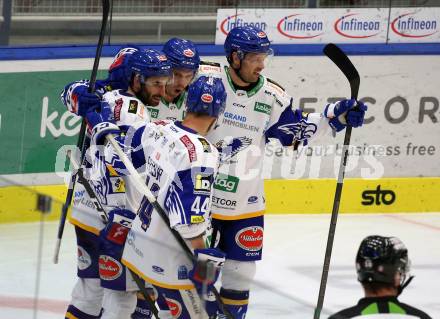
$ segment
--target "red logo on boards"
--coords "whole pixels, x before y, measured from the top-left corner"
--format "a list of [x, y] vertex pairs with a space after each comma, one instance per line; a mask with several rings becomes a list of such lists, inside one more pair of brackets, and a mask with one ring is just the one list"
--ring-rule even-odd
[[263, 244], [263, 228], [259, 226], [252, 226], [243, 229], [238, 232], [235, 237], [236, 243], [243, 249], [250, 251], [257, 251], [261, 249]]
[[104, 280], [114, 280], [118, 278], [122, 273], [122, 269], [123, 271], [122, 265], [115, 259], [109, 256], [105, 255], [100, 255], [99, 260], [99, 270], [100, 278]]

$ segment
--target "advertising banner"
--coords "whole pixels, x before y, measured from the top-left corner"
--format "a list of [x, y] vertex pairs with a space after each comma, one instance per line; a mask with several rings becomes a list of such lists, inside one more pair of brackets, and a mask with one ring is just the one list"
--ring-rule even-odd
[[249, 25], [255, 26], [266, 32], [273, 44], [318, 43], [380, 43], [403, 42], [440, 42], [440, 8], [392, 8], [390, 13], [390, 8], [359, 8], [347, 9], [343, 8], [329, 9], [307, 9], [288, 8], [284, 9], [219, 9], [217, 13], [216, 44], [223, 44], [227, 34], [233, 27]]

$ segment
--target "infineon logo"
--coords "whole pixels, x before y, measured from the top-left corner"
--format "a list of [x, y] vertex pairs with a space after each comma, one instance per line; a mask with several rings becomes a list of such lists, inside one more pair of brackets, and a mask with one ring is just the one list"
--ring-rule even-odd
[[334, 26], [334, 30], [339, 34], [344, 37], [351, 38], [367, 38], [375, 36], [381, 33], [381, 23], [378, 21], [372, 21], [367, 18], [359, 17], [357, 13], [350, 13], [340, 18], [335, 22]]
[[243, 19], [238, 17], [244, 15], [242, 14], [235, 14], [237, 15], [233, 15], [229, 16], [223, 20], [220, 24], [220, 29], [223, 34], [227, 35], [232, 29], [236, 27], [251, 26], [256, 27], [264, 31], [266, 31], [267, 27], [267, 23], [262, 21], [246, 21]]
[[400, 36], [404, 37], [413, 38], [421, 38], [430, 36], [438, 32], [437, 27], [437, 20], [430, 20], [416, 17], [416, 12], [413, 12], [400, 15], [393, 20], [391, 24], [391, 28], [393, 32]]
[[222, 191], [234, 193], [236, 192], [238, 186], [239, 180], [237, 177], [224, 174], [218, 174], [216, 180], [215, 178], [214, 188]]
[[304, 16], [301, 14], [293, 14], [283, 18], [279, 21], [277, 25], [277, 29], [283, 36], [294, 39], [309, 39], [318, 37], [324, 33], [323, 30], [324, 25], [322, 21], [309, 21], [313, 19], [311, 16]]

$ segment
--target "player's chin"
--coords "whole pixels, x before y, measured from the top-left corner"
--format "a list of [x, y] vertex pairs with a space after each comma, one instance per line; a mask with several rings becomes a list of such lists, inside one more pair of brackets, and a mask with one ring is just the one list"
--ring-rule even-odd
[[150, 101], [150, 105], [153, 106], [158, 106], [161, 100], [161, 97], [159, 96], [154, 96], [152, 97], [151, 97]]

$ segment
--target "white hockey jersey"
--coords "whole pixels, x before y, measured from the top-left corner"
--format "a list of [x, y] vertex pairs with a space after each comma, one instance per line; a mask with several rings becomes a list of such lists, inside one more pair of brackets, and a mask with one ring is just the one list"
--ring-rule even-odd
[[281, 86], [264, 76], [260, 76], [258, 83], [248, 91], [236, 90], [231, 80], [227, 66], [216, 63], [203, 62], [200, 66], [199, 75], [209, 74], [221, 78], [226, 88], [227, 98], [225, 112], [219, 116], [217, 124], [206, 138], [220, 150], [220, 159], [221, 165], [214, 186], [212, 206], [212, 213], [214, 218], [226, 220], [232, 220], [256, 217], [264, 214], [265, 205], [263, 180], [261, 176], [265, 143], [271, 138], [279, 139], [282, 145], [288, 146], [298, 141], [304, 141], [318, 134], [323, 134], [330, 130], [327, 120], [319, 113], [307, 114], [292, 108], [292, 97], [287, 94]]
[[[121, 176], [117, 173], [113, 166], [116, 158], [110, 159], [104, 162], [100, 158], [96, 158], [96, 155], [103, 157], [100, 153], [96, 152], [96, 148], [91, 147], [87, 150], [86, 159], [86, 165], [84, 171], [84, 176], [88, 180], [104, 210], [107, 212], [115, 208], [125, 208], [125, 183]], [[138, 122], [144, 123], [148, 123], [150, 119], [146, 106], [139, 100], [126, 92], [119, 90], [104, 93], [103, 100], [111, 106], [116, 124], [124, 130], [124, 127], [133, 125]], [[94, 205], [83, 185], [77, 180], [74, 192], [72, 213], [70, 219], [71, 223], [81, 228], [98, 235], [100, 230], [105, 226], [103, 218]]]
[[130, 181], [130, 176], [126, 177], [127, 208], [138, 213], [133, 223], [125, 245], [122, 262], [148, 282], [162, 287], [176, 289], [190, 289], [194, 287], [192, 283], [188, 278], [188, 273], [192, 267], [192, 263], [180, 247], [169, 228], [175, 228], [185, 240], [204, 234], [210, 224], [210, 202], [211, 190], [218, 164], [218, 150], [203, 137], [199, 135], [194, 131], [184, 126], [180, 122], [158, 121], [136, 128], [134, 135], [128, 134], [125, 138], [125, 146], [129, 145], [132, 149], [128, 155], [147, 185], [156, 196], [159, 204], [168, 214], [170, 225], [165, 224], [157, 212], [134, 186]]
[[158, 106], [148, 106], [148, 110], [150, 114], [152, 121], [157, 120], [169, 120], [174, 121], [179, 120], [183, 120], [186, 112], [186, 105], [187, 91], [184, 91], [177, 97], [175, 101], [171, 102], [167, 102], [162, 98]]

